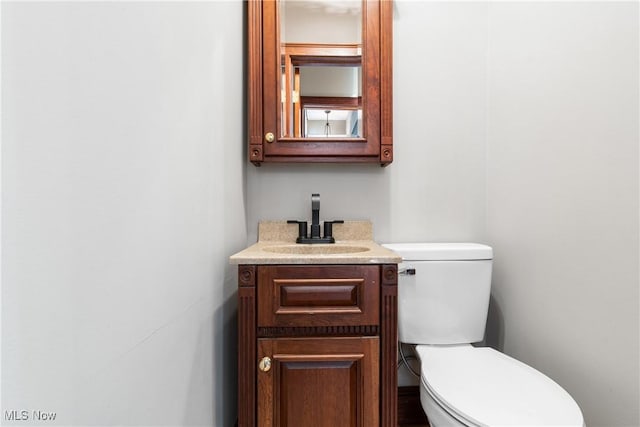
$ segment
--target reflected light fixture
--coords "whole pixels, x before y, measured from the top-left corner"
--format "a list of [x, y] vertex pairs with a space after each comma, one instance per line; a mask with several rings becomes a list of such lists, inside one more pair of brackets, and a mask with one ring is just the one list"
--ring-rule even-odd
[[328, 137], [331, 135], [331, 126], [329, 122], [329, 115], [331, 112], [331, 110], [326, 110], [324, 111], [327, 117], [326, 116], [325, 131], [325, 136]]

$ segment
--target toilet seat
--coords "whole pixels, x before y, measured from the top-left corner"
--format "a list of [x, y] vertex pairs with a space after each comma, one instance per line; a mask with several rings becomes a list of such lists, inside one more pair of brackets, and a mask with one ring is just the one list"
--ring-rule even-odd
[[481, 426], [571, 426], [583, 427], [584, 423], [581, 411], [576, 403], [566, 391], [552, 380], [540, 372], [508, 356], [490, 348], [477, 348], [469, 345], [441, 346], [417, 345], [416, 350], [421, 362], [421, 384], [431, 396], [446, 412], [466, 425]]

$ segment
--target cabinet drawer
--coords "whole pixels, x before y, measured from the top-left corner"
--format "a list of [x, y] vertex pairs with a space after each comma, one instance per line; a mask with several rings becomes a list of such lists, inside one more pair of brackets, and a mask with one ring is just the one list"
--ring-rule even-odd
[[325, 326], [377, 325], [379, 321], [379, 284], [380, 268], [376, 265], [294, 266], [258, 266], [258, 326], [263, 327], [285, 326], [290, 327]]

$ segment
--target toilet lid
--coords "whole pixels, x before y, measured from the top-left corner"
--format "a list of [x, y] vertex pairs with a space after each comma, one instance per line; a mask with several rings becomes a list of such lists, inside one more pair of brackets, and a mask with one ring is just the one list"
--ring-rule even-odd
[[470, 346], [430, 346], [420, 345], [415, 348], [421, 360], [421, 381], [435, 400], [455, 417], [468, 424], [483, 426], [573, 426], [582, 427], [584, 423], [581, 411], [571, 396], [555, 382], [540, 372], [512, 358], [490, 348], [478, 348]]

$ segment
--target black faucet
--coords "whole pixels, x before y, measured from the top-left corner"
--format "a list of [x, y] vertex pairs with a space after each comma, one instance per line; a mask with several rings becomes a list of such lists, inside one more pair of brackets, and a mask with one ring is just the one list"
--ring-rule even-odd
[[311, 235], [311, 239], [320, 239], [320, 226], [319, 222], [320, 202], [320, 194], [314, 193], [311, 198], [312, 208], [312, 214]]
[[335, 243], [335, 239], [332, 235], [332, 225], [336, 223], [344, 223], [344, 220], [324, 221], [324, 236], [320, 237], [320, 195], [315, 192], [312, 196], [312, 213], [311, 236], [307, 238], [307, 221], [290, 220], [286, 221], [291, 224], [298, 224], [299, 228], [299, 234], [296, 243], [312, 244], [315, 243]]

